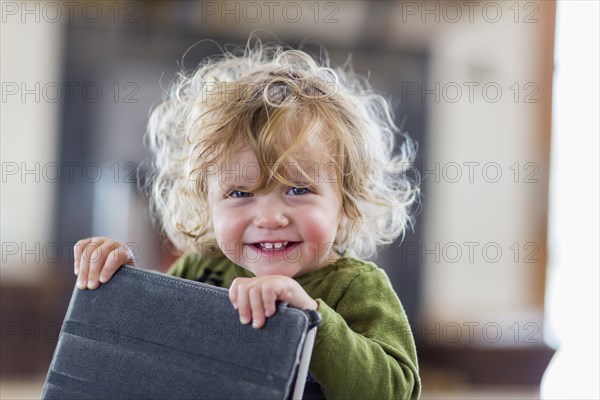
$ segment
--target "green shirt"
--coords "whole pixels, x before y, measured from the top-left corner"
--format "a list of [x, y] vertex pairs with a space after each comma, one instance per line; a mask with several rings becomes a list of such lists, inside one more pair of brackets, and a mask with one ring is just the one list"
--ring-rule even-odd
[[[374, 264], [351, 258], [343, 258], [334, 263], [296, 278], [294, 278], [319, 305], [322, 323], [318, 329], [309, 370], [310, 374], [317, 380], [328, 399], [414, 399], [419, 397], [421, 388], [415, 344], [405, 312], [385, 272]], [[204, 257], [196, 253], [189, 253], [178, 259], [170, 269], [167, 274], [228, 288], [236, 277], [255, 277], [252, 273], [233, 263], [225, 257]]]

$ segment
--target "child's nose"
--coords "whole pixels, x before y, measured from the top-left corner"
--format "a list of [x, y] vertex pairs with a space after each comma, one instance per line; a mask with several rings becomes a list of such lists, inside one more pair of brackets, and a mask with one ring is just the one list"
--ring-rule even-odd
[[285, 206], [277, 201], [263, 199], [262, 203], [256, 206], [257, 208], [254, 220], [254, 225], [259, 228], [273, 229], [287, 226], [289, 224], [289, 220], [286, 214]]

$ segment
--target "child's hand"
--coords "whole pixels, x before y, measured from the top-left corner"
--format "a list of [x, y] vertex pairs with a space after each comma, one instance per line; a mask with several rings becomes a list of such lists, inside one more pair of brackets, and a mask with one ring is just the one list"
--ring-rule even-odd
[[300, 285], [293, 279], [285, 276], [273, 275], [253, 278], [236, 278], [233, 282], [229, 290], [229, 296], [234, 308], [238, 309], [241, 323], [246, 324], [252, 321], [253, 328], [260, 329], [265, 323], [267, 317], [271, 317], [276, 311], [275, 303], [277, 300], [284, 301], [293, 306], [298, 308], [316, 310], [319, 304], [308, 295]]
[[83, 289], [87, 288], [92, 289], [99, 287], [100, 283], [105, 283], [110, 280], [115, 272], [124, 264], [135, 264], [134, 256], [130, 249], [125, 245], [105, 237], [95, 237], [81, 240], [74, 245], [74, 273], [78, 275], [77, 284], [78, 288]]

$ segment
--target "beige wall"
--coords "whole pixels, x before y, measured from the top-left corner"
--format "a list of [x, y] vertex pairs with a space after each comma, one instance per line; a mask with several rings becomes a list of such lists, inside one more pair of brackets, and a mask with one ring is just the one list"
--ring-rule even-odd
[[[439, 24], [434, 22], [435, 16], [425, 15], [426, 23], [421, 22], [420, 9], [415, 15], [398, 3], [385, 39], [391, 48], [427, 47], [431, 50], [430, 89], [440, 84], [440, 102], [428, 102], [428, 170], [438, 163], [440, 170], [439, 183], [431, 176], [425, 184], [424, 206], [427, 211], [425, 225], [417, 228], [427, 231], [424, 246], [431, 248], [439, 242], [438, 263], [431, 254], [425, 256], [423, 311], [426, 320], [444, 322], [494, 321], [508, 327], [515, 322], [539, 322], [542, 310], [534, 289], [539, 278], [540, 264], [544, 262], [545, 243], [539, 243], [540, 227], [545, 228], [547, 208], [545, 147], [540, 138], [544, 135], [542, 103], [524, 103], [525, 97], [537, 85], [539, 91], [533, 98], [541, 100], [551, 88], [540, 85], [540, 55], [544, 23], [542, 11], [535, 13], [538, 23], [523, 23], [524, 18], [534, 10], [521, 8], [518, 23], [510, 3], [494, 2], [502, 5], [502, 18], [494, 23], [485, 20], [481, 7], [474, 10], [472, 23], [466, 11], [457, 23], [448, 22], [442, 13]], [[12, 23], [2, 24], [2, 82], [58, 82], [60, 55], [60, 24], [44, 23]], [[45, 163], [56, 160], [58, 105], [42, 101], [21, 103], [20, 97], [14, 96], [2, 105], [2, 162]], [[32, 182], [32, 177], [28, 175], [26, 185], [13, 176], [2, 184], [2, 242], [27, 243], [29, 249], [38, 242], [42, 245], [49, 241], [55, 184]], [[336, 24], [317, 24], [304, 32], [314, 38], [325, 37], [351, 43], [360, 32], [357, 16], [366, 11], [366, 2], [342, 2], [337, 16], [348, 28], [347, 32]], [[19, 253], [2, 266], [2, 279], [34, 277], [21, 264]], [[482, 88], [486, 82], [502, 88], [501, 100], [494, 103], [483, 98]], [[487, 243], [492, 257], [494, 248], [503, 250], [499, 262], [487, 262], [482, 255], [482, 249]], [[533, 256], [541, 261], [535, 265], [523, 262], [526, 256], [533, 249], [528, 243], [538, 244], [538, 250]], [[443, 172], [454, 173], [458, 164], [463, 177], [456, 184], [444, 178]], [[482, 166], [500, 166], [502, 177], [493, 184], [495, 168], [487, 169], [488, 175], [482, 175]], [[539, 168], [534, 176], [540, 183], [524, 183], [526, 174], [534, 171], [532, 167]], [[459, 262], [451, 262], [453, 246], [463, 251]], [[468, 82], [477, 82], [472, 103], [468, 97]], [[462, 97], [453, 103], [453, 86], [462, 88]], [[468, 163], [479, 163], [474, 169], [473, 182], [469, 182]], [[474, 243], [474, 260], [470, 262], [466, 243]], [[209, 20], [204, 29], [218, 29], [224, 25]], [[515, 81], [520, 89], [519, 102], [513, 101]], [[509, 168], [518, 162], [519, 182], [514, 182], [515, 170]], [[259, 29], [261, 24], [246, 24], [241, 30]], [[514, 262], [516, 247], [511, 247], [516, 242], [519, 249], [518, 261]], [[293, 32], [300, 25], [284, 24]], [[278, 30], [275, 25], [263, 24], [267, 29]], [[490, 8], [487, 18], [495, 16]], [[422, 8], [423, 2], [413, 2]]]
[[[492, 2], [501, 5], [502, 18], [495, 22], [494, 7], [484, 16], [481, 3], [474, 9], [472, 23], [465, 8], [459, 22], [452, 23], [453, 13], [447, 19], [440, 8], [440, 23], [422, 24], [421, 17], [433, 22], [435, 14], [406, 15], [407, 9], [398, 8], [398, 20], [405, 19], [408, 23], [397, 25], [394, 33], [400, 43], [419, 31], [431, 49], [432, 62], [427, 89], [433, 89], [439, 83], [440, 101], [429, 101], [427, 134], [428, 156], [427, 168], [432, 171], [437, 162], [439, 166], [438, 176], [431, 175], [424, 184], [425, 232], [425, 248], [440, 250], [421, 255], [425, 260], [423, 301], [425, 321], [462, 324], [471, 322], [499, 324], [508, 340], [513, 338], [510, 328], [516, 322], [522, 326], [530, 321], [540, 326], [542, 315], [539, 290], [535, 290], [545, 267], [545, 230], [547, 210], [547, 148], [549, 115], [547, 109], [552, 88], [540, 70], [552, 71], [552, 65], [540, 65], [547, 47], [543, 41], [548, 39], [546, 28], [553, 23], [543, 5], [538, 10], [521, 8], [517, 23], [513, 2]], [[456, 98], [455, 86], [462, 88], [462, 97]], [[487, 99], [482, 89], [486, 83], [490, 84]], [[502, 94], [496, 103], [496, 87], [501, 88]], [[539, 21], [524, 23], [525, 16]], [[474, 86], [472, 99], [469, 92], [469, 84]], [[429, 10], [435, 10], [435, 2], [431, 2]], [[497, 257], [496, 248], [502, 251], [501, 257]], [[514, 96], [519, 87], [518, 101]], [[463, 175], [458, 180], [457, 170]]]
[[[36, 22], [34, 18], [28, 18], [24, 24], [17, 18], [6, 18], [1, 27], [1, 79], [3, 87], [1, 118], [2, 189], [1, 193], [2, 279], [34, 280], [39, 274], [40, 264], [22, 263], [21, 259], [30, 249], [39, 256], [44, 246], [50, 242], [57, 186], [44, 178], [44, 168], [48, 163], [57, 161], [57, 141], [60, 103], [45, 101], [42, 88], [47, 84], [60, 83], [61, 37], [61, 24], [42, 21]], [[21, 84], [26, 90], [33, 89], [36, 94], [28, 94], [22, 99]], [[14, 90], [13, 84], [18, 85], [18, 93], [12, 96], [8, 90]], [[27, 255], [27, 261], [34, 261], [36, 254]], [[24, 169], [36, 171], [28, 174], [23, 174]], [[13, 245], [18, 247], [16, 254], [9, 255], [15, 251]], [[53, 171], [46, 169], [47, 177]], [[19, 170], [12, 174], [14, 166]], [[38, 82], [40, 90], [36, 90]]]

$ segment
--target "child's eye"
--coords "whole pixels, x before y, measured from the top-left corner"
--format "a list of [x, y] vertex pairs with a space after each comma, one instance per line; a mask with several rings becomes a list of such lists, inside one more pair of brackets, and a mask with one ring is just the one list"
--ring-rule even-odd
[[252, 195], [252, 193], [237, 190], [233, 190], [228, 193], [228, 197], [236, 198], [240, 198], [251, 197]]
[[288, 190], [287, 194], [296, 195], [302, 195], [309, 194], [310, 192], [309, 188], [301, 187], [292, 187]]

